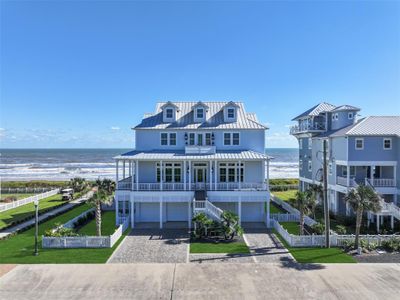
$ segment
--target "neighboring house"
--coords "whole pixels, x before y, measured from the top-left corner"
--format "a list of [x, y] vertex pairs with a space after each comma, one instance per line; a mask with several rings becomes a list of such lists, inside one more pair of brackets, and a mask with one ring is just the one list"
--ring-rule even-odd
[[373, 186], [377, 192], [381, 194], [385, 201], [400, 204], [400, 116], [372, 116], [358, 119], [357, 116], [360, 109], [349, 105], [335, 106], [328, 103], [320, 103], [296, 117], [291, 121], [298, 121], [297, 125], [293, 126], [289, 132], [299, 140], [299, 169], [300, 187], [303, 191], [308, 188], [310, 184], [320, 184], [322, 179], [323, 143], [324, 139], [328, 141], [328, 199], [331, 211], [341, 214], [349, 214], [350, 210], [348, 205], [343, 199], [348, 190], [358, 184], [365, 184]]
[[268, 158], [265, 154], [265, 133], [266, 127], [259, 122], [255, 114], [246, 112], [242, 102], [158, 102], [154, 114], [146, 114], [139, 125], [135, 126], [135, 150], [116, 157], [117, 171], [117, 186], [116, 197], [117, 223], [121, 223], [121, 218], [130, 215], [132, 227], [140, 223], [155, 223], [161, 228], [168, 222], [182, 222], [181, 225], [190, 226], [194, 209], [206, 204], [208, 209], [218, 208], [235, 212], [240, 218], [241, 222], [264, 222], [268, 224], [269, 217]]

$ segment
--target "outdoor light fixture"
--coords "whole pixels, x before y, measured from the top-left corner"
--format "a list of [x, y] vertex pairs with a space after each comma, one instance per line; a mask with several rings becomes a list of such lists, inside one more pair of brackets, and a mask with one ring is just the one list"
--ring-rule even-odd
[[39, 202], [37, 199], [34, 201], [35, 211], [35, 248], [34, 255], [37, 256], [38, 254], [38, 212]]
[[188, 135], [187, 132], [185, 132], [184, 137], [185, 141], [186, 140], [188, 139]]

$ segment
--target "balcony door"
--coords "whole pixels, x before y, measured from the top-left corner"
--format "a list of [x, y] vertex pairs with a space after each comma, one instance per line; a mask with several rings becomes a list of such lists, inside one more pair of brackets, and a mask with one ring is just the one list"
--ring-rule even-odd
[[206, 173], [206, 168], [195, 167], [194, 178], [194, 182], [197, 183], [205, 183], [206, 181], [207, 171]]

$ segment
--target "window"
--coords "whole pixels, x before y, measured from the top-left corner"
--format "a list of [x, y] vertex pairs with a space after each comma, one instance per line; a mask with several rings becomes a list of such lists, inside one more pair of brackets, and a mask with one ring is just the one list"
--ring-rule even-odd
[[197, 134], [197, 144], [198, 146], [202, 146], [203, 144], [203, 134]]
[[211, 133], [206, 133], [205, 136], [205, 144], [209, 146], [212, 144], [211, 139]]
[[299, 149], [303, 149], [303, 139], [300, 138], [299, 141]]
[[195, 133], [190, 133], [189, 136], [189, 145], [195, 145]]
[[228, 168], [228, 182], [235, 182], [235, 168]]
[[226, 174], [226, 168], [221, 168], [220, 166], [220, 182], [226, 182], [226, 177], [227, 179]]
[[240, 134], [238, 133], [224, 133], [224, 145], [240, 145]]
[[353, 112], [349, 112], [348, 115], [348, 119], [353, 119], [354, 115]]
[[384, 138], [383, 141], [383, 146], [384, 150], [391, 150], [392, 148], [392, 139], [390, 138]]
[[312, 149], [312, 138], [309, 138], [308, 141], [308, 149]]
[[233, 136], [232, 139], [233, 145], [238, 145], [240, 144], [240, 140], [239, 133], [233, 133], [232, 136]]
[[219, 176], [220, 182], [243, 182], [244, 180], [244, 165], [242, 162], [239, 166], [239, 163], [220, 163], [219, 166]]
[[355, 141], [355, 149], [358, 150], [363, 150], [364, 146], [364, 142], [363, 138], [356, 138]]
[[311, 173], [312, 169], [312, 161], [308, 161], [308, 171], [310, 171]]
[[169, 144], [172, 145], [176, 145], [176, 133], [170, 133], [169, 136]]
[[235, 109], [233, 108], [228, 108], [227, 111], [227, 117], [230, 119], [234, 119], [235, 117]]
[[204, 109], [202, 108], [197, 108], [196, 111], [196, 118], [199, 119], [203, 119], [204, 117]]
[[332, 163], [329, 163], [328, 167], [329, 171], [329, 175], [332, 175]]
[[168, 145], [168, 134], [166, 133], [161, 133], [161, 145]]
[[338, 113], [335, 114], [335, 119], [338, 120]]
[[302, 170], [303, 166], [303, 160], [299, 160], [299, 169]]
[[335, 120], [335, 114], [332, 114], [332, 120]]
[[166, 110], [166, 118], [171, 119], [173, 118], [173, 109], [169, 108], [167, 109]]
[[[353, 177], [356, 175], [356, 170], [355, 166], [350, 166], [350, 176]], [[342, 166], [342, 175], [343, 177], [347, 177], [347, 166]]]
[[[181, 167], [182, 167], [181, 163], [163, 163], [163, 181], [166, 182], [181, 182], [181, 177], [182, 171]], [[160, 165], [158, 162], [156, 165], [156, 178], [157, 182], [161, 182], [160, 173], [161, 175]]]
[[230, 133], [224, 133], [224, 145], [231, 145], [231, 137]]

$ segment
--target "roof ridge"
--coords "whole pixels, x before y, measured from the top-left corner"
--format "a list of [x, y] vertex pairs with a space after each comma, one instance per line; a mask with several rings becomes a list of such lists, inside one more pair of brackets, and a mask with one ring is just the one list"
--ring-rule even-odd
[[352, 131], [362, 124], [363, 123], [368, 119], [371, 117], [369, 116], [366, 117], [362, 119], [358, 122], [356, 123], [354, 127], [353, 127], [348, 131], [345, 133], [346, 135], [351, 134], [351, 130]]

